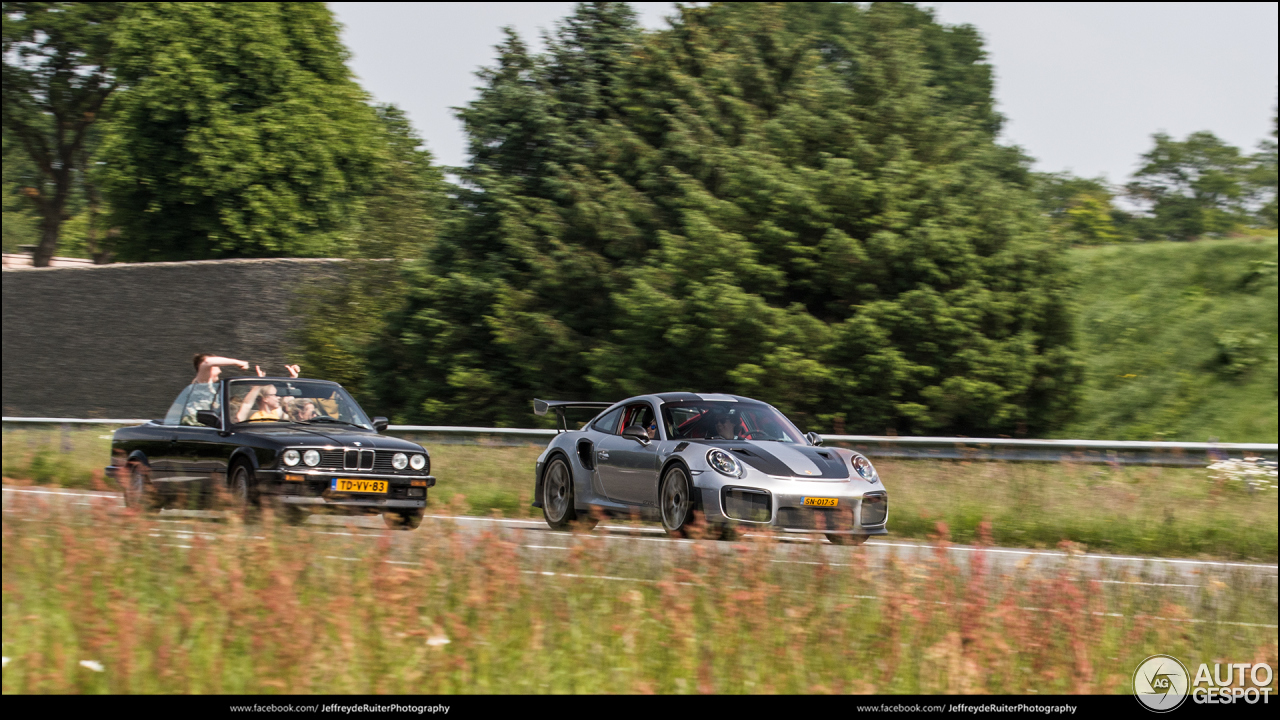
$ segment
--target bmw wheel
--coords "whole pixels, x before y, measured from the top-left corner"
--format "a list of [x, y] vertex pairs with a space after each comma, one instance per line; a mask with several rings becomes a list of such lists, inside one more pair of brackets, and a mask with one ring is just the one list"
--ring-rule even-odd
[[232, 471], [230, 485], [230, 499], [233, 512], [240, 514], [245, 522], [256, 522], [259, 517], [259, 500], [252, 470], [243, 461], [237, 463]]
[[420, 526], [425, 515], [425, 508], [418, 509], [401, 512], [393, 512], [383, 513], [384, 522], [388, 528], [396, 530], [414, 530]]
[[288, 525], [301, 525], [306, 523], [310, 517], [310, 512], [296, 505], [285, 503], [279, 503], [279, 514]]
[[553, 529], [566, 529], [577, 517], [574, 504], [572, 476], [569, 468], [563, 457], [557, 456], [548, 463], [544, 475], [542, 485], [542, 508], [546, 522]]
[[664, 474], [660, 489], [660, 496], [659, 500], [663, 527], [668, 535], [679, 536], [685, 533], [693, 515], [692, 485], [686, 472], [682, 466], [674, 465]]
[[150, 481], [150, 469], [140, 463], [135, 463], [131, 468], [125, 492], [126, 507], [148, 511], [154, 511], [159, 509], [159, 504], [156, 492]]

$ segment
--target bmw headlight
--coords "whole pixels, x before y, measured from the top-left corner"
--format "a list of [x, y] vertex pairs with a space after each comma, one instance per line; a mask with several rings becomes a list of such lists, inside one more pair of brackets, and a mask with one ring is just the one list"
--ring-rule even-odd
[[403, 470], [408, 466], [409, 462], [408, 456], [404, 453], [394, 453], [392, 460], [392, 465], [395, 470]]
[[739, 477], [741, 470], [739, 463], [727, 452], [714, 447], [707, 454], [707, 460], [709, 465], [718, 472], [725, 475], [733, 477]]
[[286, 466], [295, 466], [301, 461], [301, 455], [297, 450], [289, 449], [283, 453], [283, 461]]
[[412, 469], [417, 470], [422, 470], [426, 465], [427, 461], [425, 455], [415, 454], [410, 457], [409, 462]]
[[320, 463], [321, 457], [319, 451], [312, 449], [313, 450], [308, 450], [303, 453], [303, 462], [308, 466], [314, 467]]
[[868, 459], [859, 454], [854, 454], [851, 460], [851, 463], [855, 471], [864, 479], [870, 482], [876, 482], [878, 479], [877, 473]]

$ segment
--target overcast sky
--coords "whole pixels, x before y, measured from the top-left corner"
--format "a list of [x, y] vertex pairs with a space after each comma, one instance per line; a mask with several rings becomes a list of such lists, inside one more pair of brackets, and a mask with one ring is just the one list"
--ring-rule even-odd
[[[995, 69], [997, 106], [1007, 119], [1002, 142], [1019, 145], [1037, 161], [1037, 170], [1068, 170], [1083, 176], [1105, 175], [1113, 182], [1125, 182], [1156, 131], [1178, 136], [1205, 129], [1250, 152], [1269, 133], [1277, 94], [1277, 3], [927, 3], [945, 24], [973, 24], [981, 32]], [[449, 107], [463, 105], [475, 97], [475, 69], [492, 63], [502, 25], [512, 25], [536, 50], [541, 48], [540, 33], [570, 12], [575, 3], [337, 3], [329, 3], [345, 28], [342, 38], [353, 55], [352, 70], [377, 101], [395, 103], [405, 110], [439, 163], [459, 166], [466, 162], [464, 133]], [[647, 28], [666, 28], [665, 16], [674, 13], [672, 3], [633, 3]]]

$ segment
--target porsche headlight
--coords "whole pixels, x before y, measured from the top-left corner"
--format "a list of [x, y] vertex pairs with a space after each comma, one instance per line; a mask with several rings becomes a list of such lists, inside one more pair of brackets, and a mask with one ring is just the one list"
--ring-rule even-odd
[[854, 454], [851, 460], [851, 464], [856, 472], [864, 479], [871, 482], [876, 482], [878, 477], [876, 472], [870, 461], [860, 454]]
[[408, 466], [409, 462], [408, 456], [404, 453], [394, 453], [392, 460], [392, 465], [395, 470], [403, 470]]
[[707, 454], [707, 460], [709, 465], [718, 472], [725, 475], [733, 477], [739, 477], [741, 470], [739, 463], [727, 452], [714, 447]]
[[301, 455], [297, 450], [291, 449], [287, 449], [283, 454], [282, 458], [285, 465], [290, 466], [295, 466], [301, 461]]
[[320, 463], [321, 457], [319, 451], [313, 449], [303, 452], [303, 462], [308, 466], [314, 467]]
[[422, 470], [426, 465], [426, 459], [425, 455], [415, 454], [410, 457], [409, 462], [412, 469], [417, 470]]

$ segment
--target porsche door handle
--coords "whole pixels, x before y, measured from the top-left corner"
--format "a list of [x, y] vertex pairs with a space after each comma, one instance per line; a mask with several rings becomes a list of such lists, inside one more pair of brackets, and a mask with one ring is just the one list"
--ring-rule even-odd
[[609, 455], [607, 451], [602, 450], [597, 452], [597, 457], [602, 460], [606, 460], [609, 459]]

